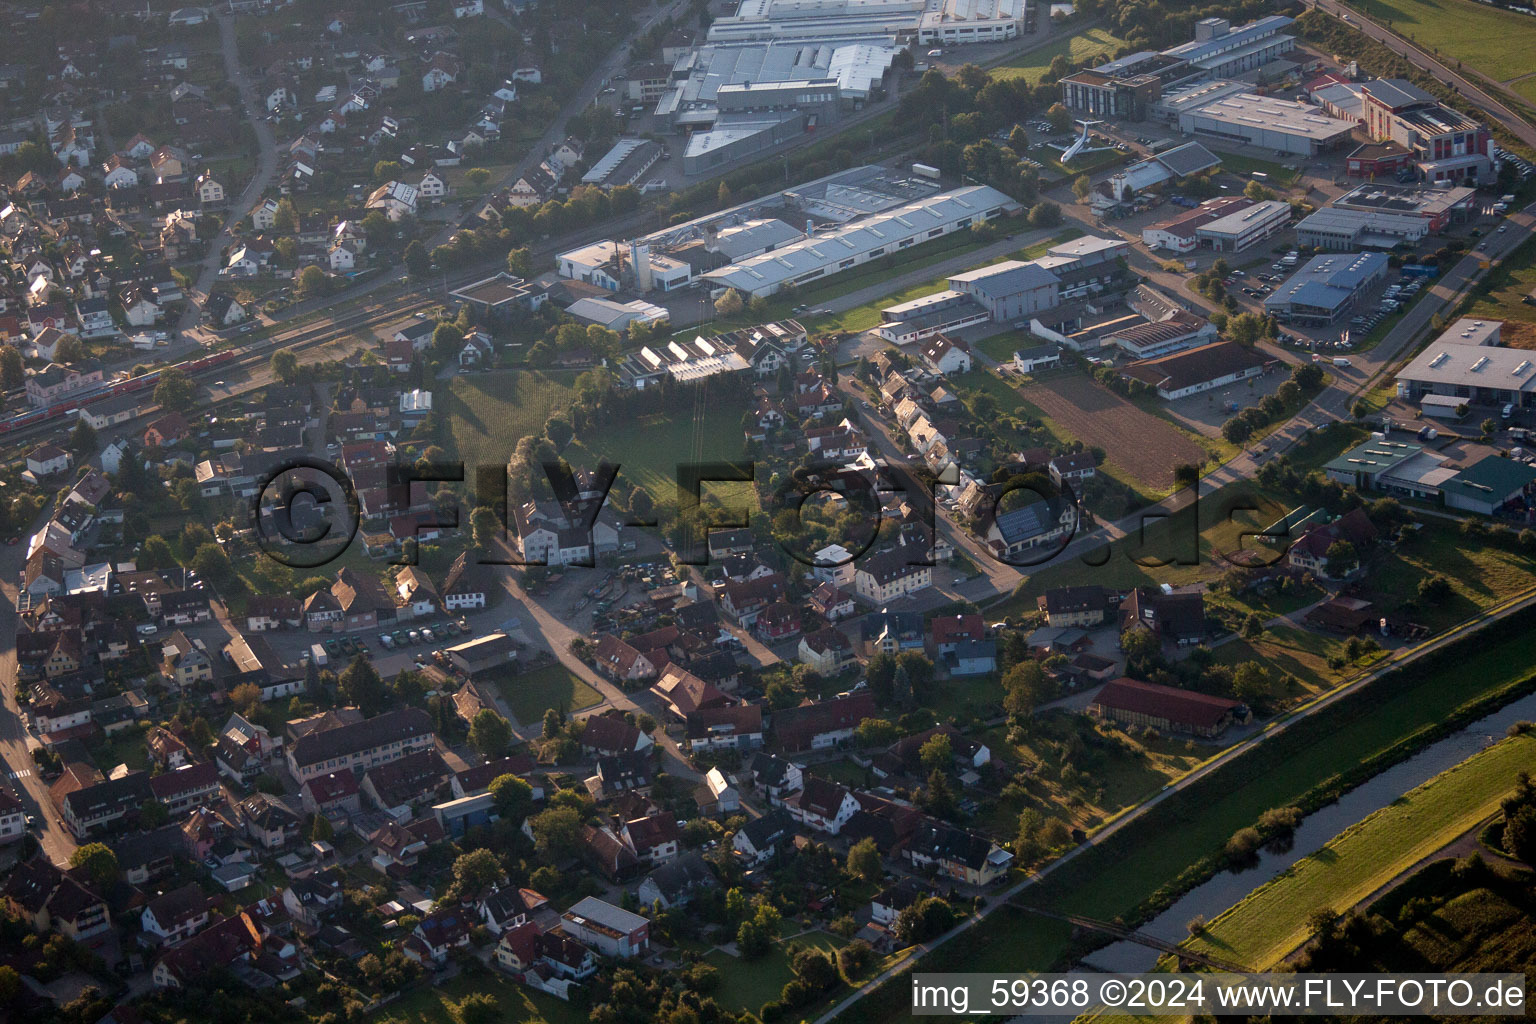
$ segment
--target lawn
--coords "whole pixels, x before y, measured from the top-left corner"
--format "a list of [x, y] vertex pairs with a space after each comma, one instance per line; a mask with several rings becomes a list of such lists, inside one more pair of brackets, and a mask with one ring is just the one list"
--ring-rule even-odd
[[[677, 406], [671, 412], [646, 415], [637, 420], [594, 427], [568, 446], [563, 454], [574, 465], [596, 466], [602, 459], [618, 465], [623, 478], [647, 491], [657, 504], [676, 501], [679, 466], [690, 462], [743, 460], [745, 448], [741, 427], [742, 407], [740, 401], [717, 398], [707, 384], [701, 394], [679, 389]], [[726, 507], [741, 506], [756, 508], [756, 491], [747, 483], [705, 483], [704, 494], [719, 498]]]
[[1377, 602], [1404, 599], [1415, 594], [1419, 579], [1436, 572], [1444, 575], [1452, 581], [1453, 597], [1437, 605], [1412, 611], [1414, 619], [1436, 632], [1532, 587], [1536, 580], [1530, 557], [1464, 539], [1453, 527], [1432, 522], [1393, 551], [1373, 555], [1364, 584], [1377, 595]]
[[[744, 1010], [757, 1013], [764, 1003], [779, 1000], [783, 987], [794, 977], [784, 945], [781, 941], [764, 957], [753, 961], [744, 961], [717, 949], [705, 955], [705, 961], [720, 971], [720, 984], [712, 995], [725, 1009]], [[799, 935], [789, 940], [807, 948], [819, 948], [835, 954], [847, 941], [825, 933], [816, 932]]]
[[1503, 82], [1529, 72], [1531, 54], [1536, 51], [1536, 19], [1465, 0], [1352, 0], [1352, 6], [1410, 39], [1429, 47], [1442, 58], [1451, 58]]
[[458, 458], [465, 463], [467, 477], [471, 479], [478, 466], [505, 466], [521, 437], [540, 433], [551, 414], [562, 413], [568, 408], [572, 393], [570, 375], [545, 373], [528, 370], [507, 370], [454, 377], [446, 391], [439, 389], [440, 415], [446, 417]]
[[1523, 301], [1536, 287], [1536, 240], [1529, 240], [1514, 250], [1508, 258], [1488, 273], [1482, 285], [1475, 290], [1475, 298], [1466, 315], [1479, 318], [1536, 322], [1536, 307]]
[[495, 999], [500, 1010], [497, 1020], [509, 1024], [578, 1024], [586, 1019], [585, 1015], [571, 1004], [554, 997], [540, 993], [489, 973], [478, 972], [456, 977], [443, 984], [413, 989], [401, 998], [376, 1012], [371, 1019], [382, 1024], [458, 1024], [451, 1005], [474, 993], [487, 993]]
[[102, 773], [109, 773], [120, 764], [126, 764], [131, 770], [147, 770], [150, 765], [145, 740], [146, 731], [132, 725], [116, 733], [106, 741], [98, 741], [92, 745], [92, 755]]
[[1026, 78], [1030, 83], [1038, 83], [1057, 56], [1066, 56], [1074, 65], [1091, 61], [1096, 64], [1105, 62], [1113, 58], [1116, 52], [1127, 45], [1125, 41], [1103, 27], [1093, 27], [1018, 57], [1014, 61], [989, 69], [994, 79]]
[[1515, 773], [1536, 763], [1536, 735], [1515, 736], [1479, 753], [1341, 833], [1322, 848], [1259, 889], [1214, 920], [1203, 935], [1186, 944], [1196, 950], [1213, 953], [1260, 970], [1267, 969], [1309, 938], [1308, 916], [1322, 907], [1343, 912], [1492, 813], [1510, 790]]
[[503, 699], [520, 724], [527, 725], [539, 722], [547, 709], [564, 707], [568, 713], [599, 703], [603, 699], [601, 694], [562, 665], [558, 663], [523, 672], [511, 671], [497, 678]]
[[1255, 172], [1267, 174], [1270, 184], [1282, 187], [1289, 187], [1295, 184], [1300, 175], [1299, 171], [1276, 162], [1243, 154], [1233, 154], [1218, 152], [1222, 162], [1222, 169], [1246, 177]]

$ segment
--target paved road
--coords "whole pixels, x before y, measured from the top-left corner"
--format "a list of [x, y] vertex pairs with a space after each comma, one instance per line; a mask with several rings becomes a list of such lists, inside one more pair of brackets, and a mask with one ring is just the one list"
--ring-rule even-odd
[[[15, 640], [17, 629], [15, 606], [17, 594], [16, 581], [25, 561], [25, 545], [0, 547], [0, 690], [4, 690], [0, 705], [0, 784], [8, 784], [16, 791], [28, 814], [35, 815], [39, 826], [33, 833], [39, 838], [44, 852], [54, 864], [65, 865], [76, 848], [73, 838], [57, 821], [57, 814], [49, 797], [47, 784], [38, 773], [29, 749], [37, 744], [24, 728], [16, 699], [17, 665]], [[41, 517], [27, 533], [32, 533], [47, 521]]]
[[[277, 152], [271, 124], [265, 118], [249, 76], [240, 64], [233, 14], [223, 13], [216, 15], [220, 30], [221, 46], [227, 78], [237, 86], [246, 121], [251, 126], [259, 147], [257, 170], [239, 197], [232, 197], [223, 231], [209, 243], [208, 252], [200, 265], [196, 282], [188, 299], [195, 295], [205, 297], [215, 281], [220, 266], [222, 246], [231, 238], [230, 229], [242, 219], [271, 184], [277, 173]], [[179, 329], [186, 331], [196, 326], [201, 314], [196, 304], [190, 300]]]
[[1448, 67], [1432, 55], [1385, 26], [1364, 16], [1357, 8], [1347, 7], [1336, 0], [1309, 0], [1310, 6], [1337, 17], [1346, 18], [1351, 27], [1402, 55], [1413, 64], [1452, 86], [1464, 97], [1483, 110], [1528, 145], [1536, 148], [1536, 128], [1463, 74]]
[[969, 930], [992, 913], [1058, 870], [1142, 817], [1155, 807], [1269, 738], [1281, 734], [1296, 723], [1326, 708], [1384, 675], [1418, 659], [1473, 631], [1536, 604], [1536, 594], [1506, 605], [1455, 628], [1398, 659], [1389, 660], [1352, 683], [1338, 689], [1287, 719], [1283, 720], [1235, 745], [1095, 833], [1091, 837], [1034, 874], [988, 898], [987, 906], [953, 930], [917, 947], [916, 953], [873, 978], [817, 1019], [816, 1024], [829, 1024], [866, 994], [912, 966], [914, 960]]

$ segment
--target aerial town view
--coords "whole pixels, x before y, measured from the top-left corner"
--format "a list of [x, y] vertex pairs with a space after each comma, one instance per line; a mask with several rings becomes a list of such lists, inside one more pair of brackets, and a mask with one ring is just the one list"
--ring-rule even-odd
[[[0, 1021], [57, 1024], [878, 1024], [923, 1016], [1074, 1021], [1528, 1018], [1536, 955], [1536, 76], [1536, 10], [1501, 0], [552, 0], [9, 0], [0, 6], [0, 854]], [[1437, 979], [1432, 1000], [1294, 1002], [1340, 977]], [[1272, 985], [1238, 1010], [1216, 991], [1235, 976]]]

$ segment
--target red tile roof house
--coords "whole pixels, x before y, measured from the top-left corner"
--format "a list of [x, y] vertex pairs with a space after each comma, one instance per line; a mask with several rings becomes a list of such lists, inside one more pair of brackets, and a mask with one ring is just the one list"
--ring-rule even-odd
[[762, 746], [763, 740], [762, 705], [747, 704], [704, 709], [690, 713], [686, 718], [686, 741], [691, 753], [724, 749], [747, 752]]
[[190, 434], [190, 425], [180, 413], [170, 413], [152, 422], [146, 429], [143, 436], [143, 441], [146, 447], [164, 447], [175, 443]]
[[301, 788], [301, 798], [305, 812], [311, 815], [319, 813], [328, 817], [358, 813], [361, 809], [358, 781], [355, 774], [349, 770], [308, 779]]
[[779, 601], [765, 608], [757, 618], [754, 629], [765, 643], [775, 643], [798, 635], [801, 629], [801, 617], [799, 609], [785, 601]]
[[1248, 708], [1238, 701], [1122, 677], [1104, 685], [1088, 707], [1089, 716], [1126, 725], [1149, 726], [1165, 732], [1176, 732], [1211, 738], [1219, 737], [1231, 724], [1245, 724], [1251, 717]]
[[599, 640], [593, 655], [595, 669], [610, 680], [621, 683], [642, 681], [654, 677], [658, 667], [643, 653], [625, 641], [610, 634], [604, 634]]
[[673, 666], [649, 689], [660, 701], [665, 711], [676, 720], [685, 721], [690, 713], [707, 708], [723, 707], [733, 703], [730, 697], [718, 688], [687, 671]]
[[650, 747], [654, 741], [634, 725], [615, 715], [595, 715], [586, 719], [579, 740], [583, 752], [589, 755], [617, 755], [642, 751]]
[[825, 749], [850, 739], [859, 723], [876, 715], [874, 696], [866, 691], [845, 697], [783, 709], [773, 713], [771, 725], [778, 744], [785, 751]]
[[932, 650], [936, 655], [951, 654], [962, 641], [983, 641], [986, 637], [985, 622], [980, 614], [958, 614], [937, 617], [930, 621], [929, 627]]
[[784, 805], [795, 821], [807, 827], [827, 832], [835, 835], [860, 808], [858, 801], [847, 788], [819, 777], [807, 775], [801, 791], [786, 798]]
[[151, 900], [145, 908], [140, 920], [141, 928], [154, 944], [169, 946], [174, 945], [190, 937], [210, 922], [212, 903], [196, 883], [190, 883]]
[[425, 967], [429, 963], [436, 965], [444, 964], [451, 949], [468, 946], [473, 922], [468, 912], [458, 906], [435, 911], [421, 920], [403, 945], [403, 954]]

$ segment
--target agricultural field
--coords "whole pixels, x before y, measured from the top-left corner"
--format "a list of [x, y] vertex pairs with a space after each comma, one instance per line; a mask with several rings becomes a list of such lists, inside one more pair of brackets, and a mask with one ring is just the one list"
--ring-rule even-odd
[[1024, 78], [1033, 83], [1039, 82], [1057, 56], [1066, 56], [1074, 65], [1089, 61], [1100, 63], [1113, 59], [1117, 52], [1128, 44], [1104, 27], [1093, 27], [1018, 57], [1013, 61], [991, 68], [990, 73], [997, 79]]
[[1440, 57], [1453, 59], [1487, 75], [1496, 81], [1508, 83], [1531, 74], [1530, 59], [1536, 48], [1536, 19], [1465, 0], [1351, 0], [1351, 6], [1419, 44], [1431, 47]]
[[504, 370], [490, 373], [454, 376], [447, 389], [439, 389], [437, 414], [445, 420], [458, 458], [464, 462], [471, 480], [474, 468], [483, 465], [505, 465], [521, 437], [540, 433], [551, 414], [562, 413], [569, 407], [572, 393], [571, 374], [548, 374], [531, 370]]
[[1199, 462], [1205, 458], [1205, 451], [1167, 422], [1148, 413], [1085, 376], [1062, 376], [1045, 383], [1028, 385], [1020, 391], [1024, 400], [1041, 411], [1045, 418], [1058, 425], [1062, 437], [1081, 440], [1085, 446], [1104, 448], [1111, 462], [1127, 471], [1128, 479], [1153, 491], [1166, 492], [1171, 489], [1176, 465]]
[[1186, 943], [1190, 948], [1235, 960], [1263, 971], [1289, 954], [1309, 938], [1308, 916], [1322, 908], [1345, 911], [1497, 810], [1500, 800], [1508, 795], [1516, 772], [1536, 764], [1536, 735], [1515, 736], [1481, 752], [1356, 824], [1212, 921], [1202, 935]]

